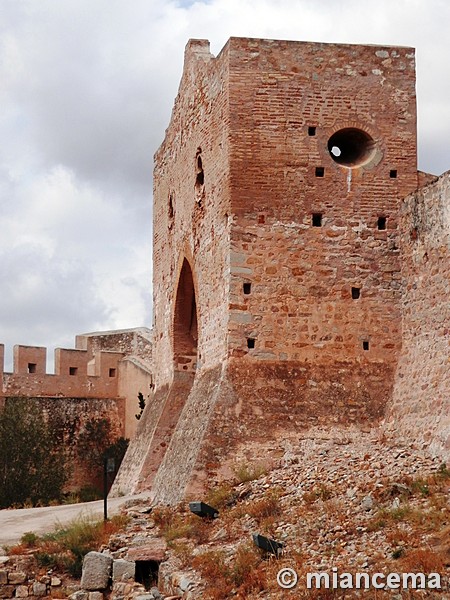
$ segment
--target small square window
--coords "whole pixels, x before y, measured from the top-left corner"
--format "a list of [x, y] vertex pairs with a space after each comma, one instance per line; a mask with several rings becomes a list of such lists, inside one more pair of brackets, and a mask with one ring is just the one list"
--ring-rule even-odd
[[356, 287], [352, 287], [351, 289], [352, 299], [359, 299], [360, 297], [360, 288]]
[[312, 226], [315, 227], [322, 227], [322, 213], [312, 213]]
[[324, 167], [316, 167], [315, 169], [315, 173], [316, 177], [324, 177]]
[[309, 126], [308, 129], [308, 136], [315, 136], [316, 134], [316, 126]]
[[386, 230], [386, 225], [387, 221], [386, 217], [383, 216], [379, 216], [377, 222], [377, 226], [378, 230]]
[[28, 363], [28, 373], [36, 373], [36, 369], [37, 367], [36, 363]]
[[255, 339], [253, 338], [247, 338], [247, 346], [250, 350], [251, 349], [255, 348]]
[[243, 284], [243, 292], [245, 295], [249, 295], [251, 292], [251, 283], [246, 282], [244, 283]]
[[114, 377], [116, 376], [116, 369], [114, 368], [110, 368], [109, 371], [109, 377], [113, 378]]
[[69, 367], [69, 375], [73, 376], [77, 375], [78, 369], [77, 367]]
[[397, 178], [397, 170], [395, 169], [391, 169], [390, 172], [390, 178]]
[[363, 349], [364, 351], [368, 351], [369, 349], [369, 341], [365, 340], [367, 341], [363, 341]]

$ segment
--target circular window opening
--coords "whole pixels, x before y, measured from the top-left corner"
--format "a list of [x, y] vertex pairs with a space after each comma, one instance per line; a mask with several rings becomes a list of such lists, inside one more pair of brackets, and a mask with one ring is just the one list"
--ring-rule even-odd
[[375, 152], [376, 147], [375, 142], [371, 136], [364, 131], [354, 128], [345, 128], [338, 131], [331, 136], [328, 142], [328, 150], [333, 160], [339, 164], [349, 167], [355, 167], [363, 164], [369, 161]]

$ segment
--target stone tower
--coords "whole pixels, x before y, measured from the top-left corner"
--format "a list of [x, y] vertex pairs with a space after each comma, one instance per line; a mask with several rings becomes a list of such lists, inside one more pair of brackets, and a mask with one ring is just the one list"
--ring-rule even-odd
[[212, 474], [223, 473], [245, 453], [247, 461], [269, 453], [274, 442], [319, 423], [348, 423], [379, 419], [392, 393], [394, 373], [401, 345], [400, 265], [397, 230], [400, 200], [417, 188], [415, 75], [414, 50], [409, 48], [327, 44], [231, 38], [217, 57], [212, 56], [206, 40], [192, 40], [187, 44], [183, 75], [166, 136], [154, 159], [154, 395], [115, 486], [125, 492], [152, 488], [158, 499], [173, 502], [187, 491], [201, 488]]

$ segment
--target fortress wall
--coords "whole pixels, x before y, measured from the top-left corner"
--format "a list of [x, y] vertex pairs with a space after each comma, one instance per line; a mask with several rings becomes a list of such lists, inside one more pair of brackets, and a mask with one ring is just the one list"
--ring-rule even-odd
[[403, 303], [403, 346], [397, 370], [392, 402], [387, 413], [386, 426], [390, 429], [415, 440], [446, 461], [450, 461], [450, 172], [446, 172], [436, 182], [427, 185], [405, 199], [402, 208], [401, 230]]
[[[71, 470], [69, 482], [67, 488], [72, 490], [88, 483], [92, 483], [84, 466], [83, 459], [76, 453], [76, 442], [88, 422], [94, 419], [106, 419], [110, 421], [113, 438], [123, 436], [125, 432], [125, 404], [123, 399], [113, 398], [42, 397], [36, 396], [29, 399], [36, 401], [44, 417], [49, 423], [54, 436], [66, 449], [69, 454], [68, 466]], [[6, 397], [4, 403], [15, 402], [15, 397]]]
[[[305, 430], [312, 424], [347, 423], [379, 420], [392, 393], [394, 371], [401, 345], [401, 293], [398, 235], [398, 212], [401, 198], [417, 188], [415, 82], [414, 50], [410, 48], [335, 45], [231, 38], [217, 59], [207, 59], [210, 73], [201, 60], [192, 61], [190, 41], [180, 91], [166, 138], [157, 155], [155, 170], [155, 231], [162, 231], [170, 212], [160, 210], [162, 176], [186, 183], [184, 164], [168, 160], [179, 153], [178, 142], [212, 145], [225, 124], [216, 121], [211, 129], [203, 127], [203, 118], [192, 119], [192, 97], [215, 83], [218, 65], [229, 60], [228, 78], [222, 76], [222, 87], [229, 87], [228, 164], [217, 159], [218, 172], [229, 169], [229, 244], [222, 263], [218, 254], [208, 252], [208, 233], [191, 214], [193, 204], [185, 200], [183, 221], [173, 221], [173, 240], [183, 238], [185, 223], [192, 222], [201, 255], [194, 254], [193, 268], [199, 320], [199, 351], [201, 355], [192, 388], [183, 407], [152, 485], [156, 500], [176, 503], [186, 491], [198, 490], [213, 476], [228, 471], [239, 454], [258, 456], [258, 449]], [[161, 338], [159, 312], [165, 309], [166, 327], [171, 327], [170, 305], [177, 287], [160, 283], [167, 264], [157, 259], [154, 265], [156, 336]], [[357, 155], [341, 163], [332, 159], [329, 142], [336, 133], [349, 130], [368, 142], [361, 156], [362, 143], [345, 140], [340, 145], [345, 153], [350, 145]], [[157, 381], [162, 367], [166, 374], [173, 354], [167, 342], [154, 369]], [[228, 319], [217, 322], [204, 313], [212, 299]], [[227, 325], [227, 359], [221, 364], [217, 343], [222, 339], [221, 325]], [[216, 343], [208, 348], [208, 361], [204, 361], [204, 340], [214, 332]], [[161, 247], [169, 257], [173, 250], [170, 236]], [[195, 88], [187, 85], [186, 72], [193, 73]], [[156, 426], [148, 447], [153, 448], [160, 427]], [[207, 91], [199, 99], [195, 110], [201, 110]], [[211, 207], [217, 212], [220, 198], [217, 194]], [[223, 194], [228, 190], [216, 187], [212, 179], [211, 188]], [[218, 117], [214, 104], [205, 110]], [[141, 490], [152, 483], [141, 478]]]
[[75, 343], [77, 349], [87, 351], [90, 360], [98, 351], [111, 351], [120, 352], [128, 356], [134, 356], [151, 365], [152, 357], [152, 332], [147, 328], [143, 327], [132, 329], [105, 331], [81, 334], [77, 335]]
[[97, 352], [92, 362], [88, 360], [88, 352], [80, 350], [55, 349], [55, 374], [46, 374], [46, 357], [47, 349], [43, 347], [33, 347], [16, 345], [14, 349], [14, 362], [13, 373], [3, 373], [3, 383], [2, 392], [4, 396], [59, 396], [93, 398], [103, 397], [109, 398], [118, 396], [118, 364], [123, 357], [123, 353], [113, 352]]

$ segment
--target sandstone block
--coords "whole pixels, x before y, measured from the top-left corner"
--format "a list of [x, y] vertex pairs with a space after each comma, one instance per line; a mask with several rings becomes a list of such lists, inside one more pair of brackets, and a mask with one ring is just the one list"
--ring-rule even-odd
[[112, 574], [113, 582], [121, 581], [125, 581], [129, 579], [134, 579], [135, 575], [136, 565], [134, 561], [129, 561], [122, 559], [114, 560], [113, 565], [113, 569]]
[[164, 560], [167, 548], [167, 543], [163, 540], [159, 539], [155, 539], [150, 543], [145, 546], [133, 548], [129, 549], [127, 559], [131, 561], [152, 561], [161, 562]]
[[90, 552], [84, 557], [81, 584], [82, 588], [89, 591], [94, 591], [106, 589], [108, 587], [112, 570], [112, 558], [104, 554], [97, 552]]
[[7, 571], [5, 570], [0, 570], [0, 584], [6, 584], [8, 579]]
[[88, 600], [103, 600], [103, 593], [99, 591], [89, 592]]
[[15, 588], [13, 585], [3, 585], [1, 586], [0, 587], [0, 598], [3, 599], [8, 598], [12, 598], [14, 594]]
[[10, 572], [8, 576], [8, 582], [12, 584], [21, 584], [25, 582], [27, 578], [26, 574], [22, 572]]
[[16, 589], [15, 593], [15, 597], [18, 598], [25, 598], [29, 596], [29, 593], [28, 586], [24, 585], [19, 585]]

